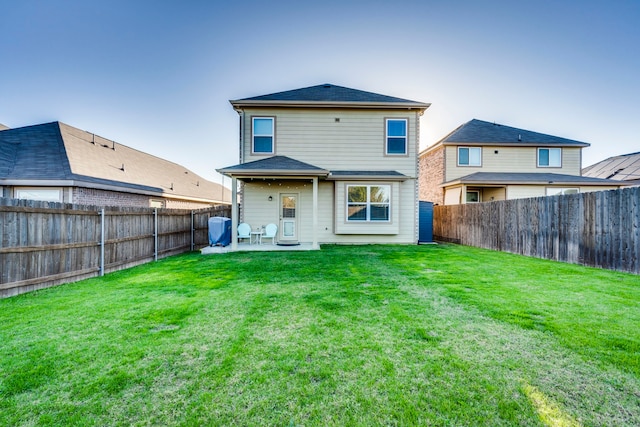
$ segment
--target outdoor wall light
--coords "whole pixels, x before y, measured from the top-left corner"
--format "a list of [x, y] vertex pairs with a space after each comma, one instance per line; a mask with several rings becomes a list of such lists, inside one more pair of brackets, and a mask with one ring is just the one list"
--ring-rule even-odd
[[270, 195], [269, 197], [268, 195], [268, 201], [272, 201], [273, 199], [274, 198]]

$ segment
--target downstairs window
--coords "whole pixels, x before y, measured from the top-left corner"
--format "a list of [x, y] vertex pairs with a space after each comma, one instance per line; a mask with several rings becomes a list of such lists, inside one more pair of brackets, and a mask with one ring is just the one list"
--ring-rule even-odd
[[347, 222], [390, 222], [390, 198], [391, 190], [389, 185], [347, 185]]

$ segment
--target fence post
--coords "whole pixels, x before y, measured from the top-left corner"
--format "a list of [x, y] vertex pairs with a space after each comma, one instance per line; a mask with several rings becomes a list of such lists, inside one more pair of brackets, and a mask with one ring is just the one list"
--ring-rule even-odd
[[100, 252], [100, 276], [104, 276], [104, 263], [105, 241], [105, 210], [103, 207], [100, 212], [101, 222], [101, 229]]
[[154, 261], [157, 261], [158, 257], [158, 210], [154, 208]]
[[194, 218], [194, 212], [192, 209], [191, 214], [191, 251], [193, 251], [195, 246], [194, 237], [195, 239]]

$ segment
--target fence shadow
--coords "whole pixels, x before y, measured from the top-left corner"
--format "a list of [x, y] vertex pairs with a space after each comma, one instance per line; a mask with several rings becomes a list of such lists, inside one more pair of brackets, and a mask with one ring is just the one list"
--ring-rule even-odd
[[640, 274], [640, 186], [615, 190], [592, 192], [567, 195], [434, 207], [433, 237], [438, 240], [566, 262]]
[[194, 249], [208, 244], [208, 219], [212, 216], [231, 216], [230, 206], [219, 206], [197, 210], [184, 210], [114, 207], [97, 207], [47, 202], [0, 198], [0, 298], [92, 277]]

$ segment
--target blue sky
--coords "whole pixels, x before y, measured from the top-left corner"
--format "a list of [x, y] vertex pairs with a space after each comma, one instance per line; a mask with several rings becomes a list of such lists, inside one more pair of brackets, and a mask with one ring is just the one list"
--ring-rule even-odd
[[475, 118], [591, 143], [583, 152], [583, 167], [613, 155], [640, 151], [640, 0], [580, 1], [362, 1], [234, 1], [58, 0], [0, 0], [0, 124], [17, 127], [59, 120], [126, 145], [181, 164], [208, 179], [221, 182], [215, 169], [237, 163], [238, 118], [227, 100], [328, 83], [431, 103], [422, 119], [421, 149], [435, 142], [462, 123]]

